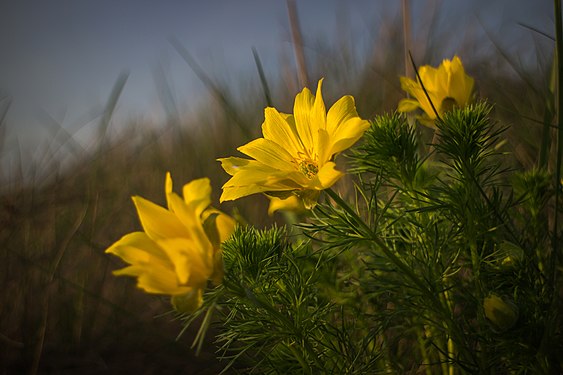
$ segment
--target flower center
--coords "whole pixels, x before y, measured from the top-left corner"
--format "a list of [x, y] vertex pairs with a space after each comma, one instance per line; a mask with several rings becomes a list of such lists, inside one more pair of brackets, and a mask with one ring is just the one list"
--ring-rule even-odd
[[299, 162], [298, 167], [299, 171], [305, 175], [308, 179], [312, 179], [315, 175], [317, 175], [319, 169], [317, 163], [309, 159], [310, 160], [303, 160]]

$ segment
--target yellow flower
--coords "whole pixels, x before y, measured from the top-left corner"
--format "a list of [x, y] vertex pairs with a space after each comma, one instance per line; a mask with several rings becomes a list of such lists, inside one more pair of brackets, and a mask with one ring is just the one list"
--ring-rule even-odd
[[204, 178], [193, 181], [183, 186], [183, 199], [172, 191], [172, 179], [167, 172], [165, 186], [168, 210], [138, 196], [132, 197], [144, 231], [127, 234], [108, 248], [106, 252], [118, 256], [131, 265], [113, 272], [117, 275], [124, 275], [136, 277], [138, 287], [149, 293], [171, 295], [173, 306], [182, 308], [184, 312], [191, 312], [201, 305], [203, 291], [209, 280], [220, 284], [223, 274], [223, 268], [220, 247], [221, 242], [228, 238], [234, 229], [234, 220], [222, 212], [209, 207], [211, 190], [209, 179]]
[[301, 199], [306, 208], [311, 208], [315, 205], [321, 190], [329, 188], [344, 174], [337, 170], [333, 159], [336, 154], [352, 146], [363, 134], [369, 126], [369, 122], [361, 119], [357, 113], [353, 97], [345, 96], [338, 100], [327, 112], [323, 100], [321, 91], [322, 79], [320, 79], [315, 97], [307, 87], [295, 97], [294, 115], [281, 113], [274, 108], [269, 107], [265, 109], [265, 118], [262, 128], [263, 137], [252, 141], [238, 148], [239, 151], [253, 159], [233, 157], [219, 159], [225, 171], [232, 176], [224, 185], [221, 201], [233, 200], [256, 193], [264, 193], [286, 199], [293, 194]]
[[[437, 69], [430, 66], [421, 66], [417, 74], [421, 77], [415, 81], [406, 77], [400, 77], [401, 87], [413, 97], [412, 99], [403, 99], [399, 102], [398, 109], [399, 112], [408, 112], [413, 111], [419, 108], [423, 110], [424, 114], [418, 118], [421, 123], [430, 127], [435, 127], [434, 122], [437, 112], [439, 116], [454, 106], [463, 107], [470, 103], [474, 82], [472, 78], [465, 73], [461, 60], [456, 55], [451, 61], [445, 59]], [[421, 80], [424, 87], [424, 90], [420, 81]]]

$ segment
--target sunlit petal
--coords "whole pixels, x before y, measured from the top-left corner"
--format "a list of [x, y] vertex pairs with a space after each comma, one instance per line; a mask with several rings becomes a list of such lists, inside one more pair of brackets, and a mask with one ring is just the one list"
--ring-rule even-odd
[[314, 145], [314, 133], [318, 130], [319, 126], [312, 117], [312, 113], [315, 102], [315, 98], [308, 88], [304, 88], [295, 98], [294, 109], [295, 125], [302, 145], [305, 150], [311, 150]]
[[338, 153], [350, 147], [358, 141], [369, 127], [370, 125], [368, 121], [360, 119], [359, 117], [352, 117], [338, 127], [333, 135], [331, 151], [332, 155]]
[[113, 272], [114, 275], [119, 276], [130, 276], [137, 277], [137, 286], [141, 289], [148, 293], [158, 294], [177, 295], [187, 293], [191, 288], [179, 286], [177, 280], [176, 275], [172, 270], [156, 266], [140, 265], [133, 265]]
[[220, 158], [216, 160], [220, 162], [222, 167], [226, 172], [232, 176], [236, 174], [241, 168], [246, 166], [252, 163], [256, 164], [256, 161], [251, 160], [237, 157], [229, 157], [227, 158]]
[[166, 173], [165, 182], [165, 194], [167, 201], [167, 205], [169, 209], [171, 209], [170, 204], [170, 202], [168, 198], [169, 196], [173, 191], [173, 182], [169, 171]]
[[139, 196], [133, 196], [133, 200], [136, 207], [141, 224], [145, 232], [151, 239], [156, 240], [169, 237], [180, 237], [187, 236], [186, 228], [182, 225], [181, 221], [171, 212]]
[[156, 259], [165, 263], [170, 264], [169, 259], [159, 246], [143, 232], [134, 232], [126, 235], [109, 247], [105, 252], [119, 256], [126, 262], [130, 264], [147, 263]]
[[284, 199], [276, 197], [270, 197], [270, 202], [268, 210], [268, 213], [271, 217], [277, 210], [288, 211], [302, 211], [304, 208], [303, 201], [294, 195], [290, 195], [290, 196]]
[[239, 151], [256, 160], [270, 167], [278, 169], [286, 169], [291, 168], [291, 163], [294, 158], [281, 146], [279, 144], [264, 138], [259, 138], [237, 148]]
[[320, 185], [320, 190], [325, 189], [331, 186], [343, 176], [343, 173], [337, 170], [336, 169], [336, 164], [333, 162], [329, 162], [323, 166], [323, 167], [319, 172], [317, 176], [316, 176]]
[[315, 98], [314, 104], [311, 113], [310, 118], [312, 122], [311, 127], [311, 132], [313, 135], [313, 141], [312, 145], [316, 145], [316, 135], [319, 129], [326, 129], [327, 115], [326, 109], [323, 98], [322, 93], [322, 84], [325, 78], [321, 78], [318, 83]]
[[336, 102], [329, 110], [327, 116], [327, 129], [328, 133], [332, 135], [340, 125], [349, 119], [354, 117], [358, 117], [353, 97], [348, 95], [343, 97]]
[[180, 285], [185, 285], [198, 286], [205, 282], [212, 272], [211, 258], [212, 254], [209, 249], [202, 248], [192, 240], [187, 238], [169, 238], [158, 241], [159, 246], [165, 251], [174, 266], [175, 271]]
[[211, 203], [211, 186], [209, 178], [201, 178], [192, 181], [184, 185], [183, 192], [184, 200], [190, 209], [194, 211], [197, 217], [201, 216], [201, 214]]
[[284, 145], [287, 151], [293, 156], [297, 156], [298, 151], [302, 149], [302, 143], [299, 138], [296, 127], [295, 122], [291, 121], [286, 121], [288, 117], [281, 114], [274, 108], [269, 107], [265, 109], [265, 120], [262, 126], [263, 137], [281, 145]]
[[399, 100], [398, 109], [396, 109], [400, 112], [410, 112], [415, 110], [419, 108], [421, 108], [420, 104], [417, 100], [411, 99], [405, 99], [407, 98]]
[[216, 224], [219, 235], [220, 242], [224, 242], [230, 237], [234, 230], [236, 223], [234, 219], [227, 215], [221, 212], [220, 212], [216, 219]]

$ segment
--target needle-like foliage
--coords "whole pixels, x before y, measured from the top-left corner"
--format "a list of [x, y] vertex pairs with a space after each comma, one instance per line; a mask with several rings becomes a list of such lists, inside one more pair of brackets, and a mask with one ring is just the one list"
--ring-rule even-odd
[[239, 227], [223, 245], [225, 272], [224, 283], [208, 293], [206, 309], [221, 312], [218, 340], [221, 358], [229, 360], [227, 366], [252, 373], [282, 374], [303, 373], [401, 373], [452, 374], [545, 373], [562, 368], [556, 353], [563, 351], [558, 295], [561, 288], [549, 276], [554, 254], [549, 251], [551, 237], [560, 240], [561, 228], [549, 228], [551, 197], [549, 173], [545, 170], [519, 171], [508, 168], [502, 146], [503, 128], [491, 119], [491, 106], [483, 102], [452, 109], [436, 120], [437, 131], [432, 145], [423, 145], [423, 138], [408, 121], [406, 115], [398, 113], [376, 117], [359, 145], [348, 156], [357, 180], [352, 194], [344, 195], [328, 189], [323, 203], [319, 203], [309, 221], [299, 225], [308, 239], [288, 237], [285, 227], [261, 231], [250, 227]]
[[379, 357], [374, 333], [347, 307], [338, 305], [327, 291], [323, 290], [323, 274], [334, 272], [332, 262], [326, 262], [322, 253], [312, 253], [310, 243], [292, 246], [284, 236], [284, 230], [278, 228], [262, 231], [251, 228], [239, 227], [228, 241], [223, 244], [226, 275], [222, 286], [212, 293], [221, 293], [220, 310], [223, 314], [221, 331], [217, 338], [222, 358], [238, 361], [237, 368], [243, 368], [248, 372], [261, 374], [316, 373], [347, 373], [351, 374], [372, 373]]

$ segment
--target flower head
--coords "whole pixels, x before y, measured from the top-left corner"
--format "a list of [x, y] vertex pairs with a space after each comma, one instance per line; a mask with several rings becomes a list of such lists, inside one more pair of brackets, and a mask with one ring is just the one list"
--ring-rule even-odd
[[409, 112], [421, 108], [425, 113], [419, 117], [420, 123], [433, 128], [435, 119], [454, 106], [463, 107], [470, 103], [474, 80], [466, 74], [461, 61], [456, 55], [452, 60], [445, 59], [438, 68], [427, 66], [420, 67], [416, 81], [406, 77], [400, 77], [401, 85], [402, 89], [409, 93], [413, 98], [407, 99], [403, 99], [399, 102], [398, 109], [399, 112]]
[[295, 195], [301, 199], [308, 209], [314, 206], [321, 191], [328, 188], [344, 175], [337, 169], [333, 160], [335, 155], [353, 145], [369, 127], [369, 122], [360, 118], [357, 114], [353, 97], [345, 96], [340, 99], [326, 112], [321, 90], [322, 78], [318, 84], [316, 96], [306, 88], [296, 96], [293, 115], [281, 113], [274, 108], [269, 107], [265, 109], [265, 119], [262, 127], [263, 137], [252, 141], [237, 149], [252, 159], [233, 157], [219, 159], [225, 171], [232, 176], [224, 185], [221, 201], [233, 200], [256, 193], [262, 193], [283, 198]]
[[209, 206], [211, 190], [209, 179], [204, 178], [193, 181], [183, 186], [183, 199], [172, 191], [172, 179], [167, 172], [165, 187], [168, 210], [138, 196], [132, 197], [144, 231], [127, 234], [108, 248], [106, 252], [119, 256], [130, 265], [113, 273], [117, 275], [124, 275], [136, 277], [138, 287], [149, 293], [171, 295], [175, 308], [181, 304], [183, 310], [193, 310], [201, 305], [203, 291], [209, 279], [219, 284], [222, 280], [223, 270], [220, 243], [229, 237], [234, 228], [234, 220], [225, 214]]

